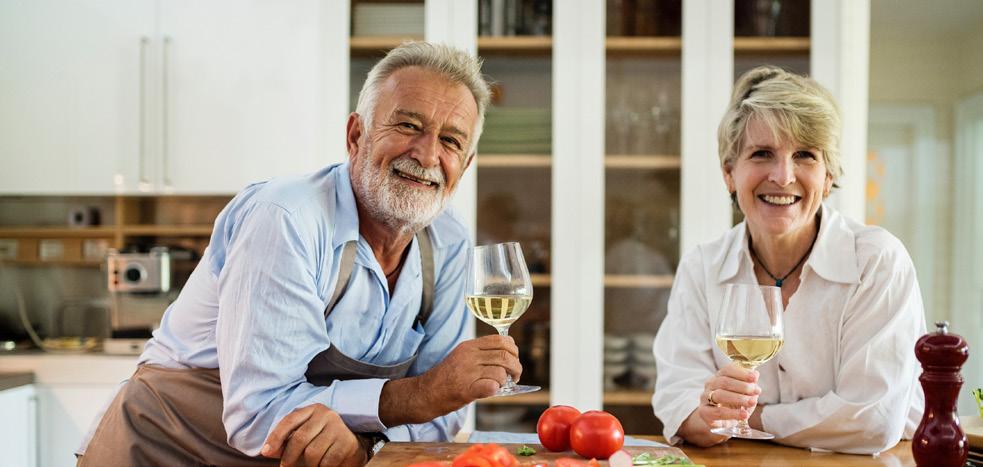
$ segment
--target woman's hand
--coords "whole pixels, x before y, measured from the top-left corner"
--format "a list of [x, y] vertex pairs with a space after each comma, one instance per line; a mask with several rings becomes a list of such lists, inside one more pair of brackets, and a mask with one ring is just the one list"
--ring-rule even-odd
[[706, 380], [699, 407], [691, 413], [679, 428], [678, 434], [689, 442], [704, 447], [720, 443], [727, 440], [727, 436], [717, 435], [710, 432], [711, 428], [731, 425], [740, 420], [747, 419], [754, 410], [761, 390], [757, 383], [758, 375], [756, 371], [745, 369], [732, 362], [718, 371], [716, 375]]

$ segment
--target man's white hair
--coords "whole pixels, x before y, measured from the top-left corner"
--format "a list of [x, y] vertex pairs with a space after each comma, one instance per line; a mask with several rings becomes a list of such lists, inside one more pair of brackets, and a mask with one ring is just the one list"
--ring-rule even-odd
[[402, 68], [416, 66], [438, 73], [452, 82], [461, 84], [468, 88], [476, 101], [478, 116], [472, 133], [467, 155], [473, 154], [476, 150], [478, 141], [483, 129], [485, 111], [490, 99], [489, 85], [481, 73], [481, 59], [473, 57], [462, 51], [446, 45], [426, 42], [406, 42], [392, 50], [370, 70], [359, 94], [356, 110], [367, 130], [372, 128], [373, 111], [376, 104], [381, 86], [393, 73]]

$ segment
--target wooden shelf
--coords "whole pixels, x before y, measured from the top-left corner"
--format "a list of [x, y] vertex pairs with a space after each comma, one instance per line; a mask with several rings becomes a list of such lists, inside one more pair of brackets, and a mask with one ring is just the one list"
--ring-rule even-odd
[[609, 169], [654, 169], [658, 170], [679, 169], [681, 166], [681, 157], [674, 155], [607, 155], [605, 158], [605, 167]]
[[546, 168], [551, 167], [551, 155], [506, 154], [479, 154], [476, 160], [478, 167], [485, 168], [529, 168], [533, 167]]
[[[673, 281], [673, 275], [620, 275], [606, 274], [604, 277], [604, 286], [611, 288], [671, 288]], [[547, 287], [551, 285], [551, 276], [548, 274], [530, 274], [533, 286]]]
[[621, 390], [617, 391], [605, 391], [603, 399], [603, 404], [607, 406], [650, 406], [653, 392], [649, 390]]
[[734, 52], [740, 54], [787, 54], [808, 53], [810, 50], [810, 37], [734, 37]]
[[123, 235], [134, 236], [162, 236], [166, 237], [185, 236], [210, 236], [212, 232], [212, 225], [189, 225], [185, 226], [169, 225], [128, 225], [121, 228]]
[[[619, 391], [605, 391], [603, 398], [603, 404], [609, 406], [650, 406], [653, 392], [644, 390], [621, 390]], [[550, 392], [545, 390], [535, 392], [505, 397], [493, 397], [480, 400], [476, 403], [484, 405], [541, 405], [546, 406], [550, 405]]]
[[606, 49], [609, 54], [677, 54], [681, 52], [682, 48], [682, 41], [681, 37], [639, 37], [611, 36], [606, 38]]
[[[681, 158], [676, 155], [606, 155], [605, 160], [605, 167], [609, 169], [640, 169], [663, 170], [678, 170], [681, 166]], [[514, 154], [479, 154], [477, 160], [478, 167], [483, 168], [549, 168], [552, 164], [552, 156], [548, 155]]]
[[103, 265], [104, 261], [90, 260], [2, 260], [0, 263], [8, 265], [21, 266], [36, 266], [40, 267], [55, 266], [82, 267], [91, 268], [97, 268]]
[[529, 275], [533, 286], [543, 286], [547, 287], [551, 285], [551, 276], [548, 274], [541, 274], [533, 273]]
[[552, 36], [482, 36], [477, 38], [477, 45], [479, 54], [502, 54], [506, 53], [527, 54], [547, 54], [551, 52], [552, 48]]
[[606, 274], [604, 277], [604, 283], [605, 287], [614, 288], [671, 288], [673, 281], [673, 275], [618, 275]]
[[111, 238], [115, 233], [115, 227], [111, 226], [97, 227], [72, 228], [62, 227], [27, 227], [0, 227], [0, 238]]
[[543, 390], [534, 392], [505, 397], [494, 397], [478, 400], [477, 404], [498, 405], [550, 405], [550, 395], [549, 391]]
[[[482, 36], [477, 39], [478, 54], [549, 54], [552, 50], [552, 36]], [[652, 37], [612, 36], [605, 39], [606, 52], [613, 55], [630, 54], [677, 54], [682, 52], [682, 37]], [[808, 53], [810, 49], [810, 37], [734, 37], [734, 52], [742, 54], [785, 54]], [[359, 36], [350, 38], [350, 50], [355, 55], [379, 55], [408, 40], [422, 40], [422, 37], [393, 36]]]
[[381, 55], [401, 44], [403, 42], [411, 40], [423, 40], [423, 37], [409, 36], [352, 36], [349, 43], [351, 54], [359, 56], [366, 56]]

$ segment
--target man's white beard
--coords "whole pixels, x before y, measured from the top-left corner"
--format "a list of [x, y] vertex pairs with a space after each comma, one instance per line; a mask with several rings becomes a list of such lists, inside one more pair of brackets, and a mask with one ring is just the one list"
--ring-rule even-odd
[[[416, 231], [428, 225], [442, 212], [447, 200], [445, 178], [439, 166], [427, 170], [409, 156], [401, 156], [391, 162], [389, 166], [380, 169], [372, 164], [370, 150], [360, 156], [358, 182], [354, 184], [356, 193], [363, 205], [370, 215], [391, 228]], [[438, 189], [422, 189], [408, 186], [393, 173], [393, 169], [424, 179], [439, 183]]]

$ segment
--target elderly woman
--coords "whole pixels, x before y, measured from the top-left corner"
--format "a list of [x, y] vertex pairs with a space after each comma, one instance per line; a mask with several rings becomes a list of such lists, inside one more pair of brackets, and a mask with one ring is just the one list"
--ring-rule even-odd
[[[664, 436], [674, 444], [683, 440], [705, 447], [728, 440], [710, 430], [746, 418], [751, 427], [772, 433], [780, 444], [853, 453], [876, 453], [890, 448], [903, 437], [910, 438], [921, 418], [923, 396], [917, 380], [919, 369], [913, 351], [915, 340], [926, 331], [923, 308], [913, 263], [900, 241], [882, 228], [867, 226], [844, 217], [823, 203], [842, 171], [837, 150], [841, 122], [831, 95], [813, 80], [772, 67], [758, 67], [740, 78], [719, 128], [719, 155], [725, 184], [746, 219], [714, 242], [701, 245], [682, 259], [670, 297], [668, 314], [653, 345], [659, 374], [653, 399], [654, 413], [665, 423]], [[726, 284], [756, 284], [780, 287], [784, 304], [785, 345], [778, 355], [755, 371], [742, 369], [714, 346], [714, 336]]]

